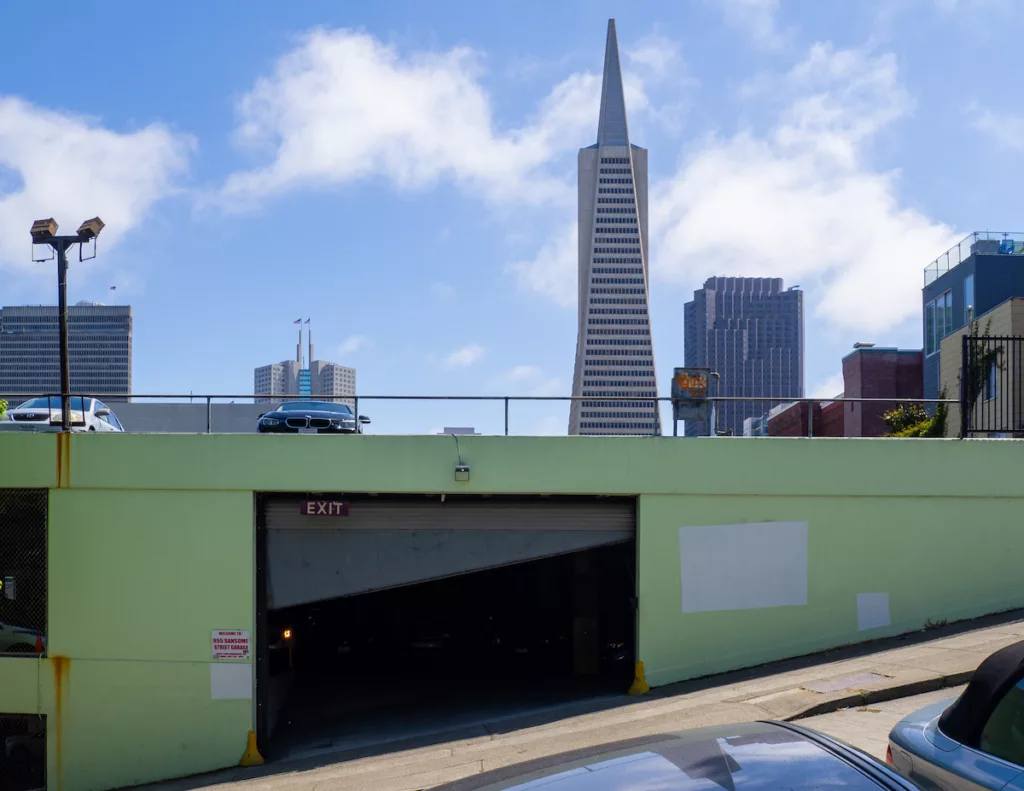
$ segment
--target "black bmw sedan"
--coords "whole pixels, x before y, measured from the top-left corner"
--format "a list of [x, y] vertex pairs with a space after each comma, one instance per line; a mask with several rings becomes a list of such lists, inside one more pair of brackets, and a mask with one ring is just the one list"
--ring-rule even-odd
[[263, 414], [258, 418], [257, 433], [343, 434], [362, 433], [362, 425], [370, 423], [370, 418], [363, 416], [356, 417], [346, 404], [333, 402], [311, 401], [284, 402], [273, 411]]

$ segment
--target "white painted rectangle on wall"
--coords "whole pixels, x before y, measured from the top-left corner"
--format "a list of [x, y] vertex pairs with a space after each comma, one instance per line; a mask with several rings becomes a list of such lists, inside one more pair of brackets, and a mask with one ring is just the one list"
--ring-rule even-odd
[[679, 527], [679, 545], [682, 587], [682, 612], [689, 613], [807, 605], [807, 522], [763, 522], [756, 523]]
[[891, 624], [889, 608], [889, 593], [859, 593], [857, 597], [857, 618], [859, 631], [887, 626]]
[[210, 686], [212, 699], [251, 699], [253, 682], [251, 663], [229, 662], [231, 663], [210, 663]]

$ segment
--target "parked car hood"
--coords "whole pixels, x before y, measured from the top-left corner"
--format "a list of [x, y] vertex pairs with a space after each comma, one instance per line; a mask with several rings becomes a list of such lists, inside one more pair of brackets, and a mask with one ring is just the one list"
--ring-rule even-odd
[[339, 419], [349, 421], [355, 421], [355, 416], [351, 414], [347, 415], [336, 412], [321, 410], [289, 410], [285, 411], [274, 411], [266, 413], [262, 416], [277, 419], [284, 419], [288, 417], [313, 417]]

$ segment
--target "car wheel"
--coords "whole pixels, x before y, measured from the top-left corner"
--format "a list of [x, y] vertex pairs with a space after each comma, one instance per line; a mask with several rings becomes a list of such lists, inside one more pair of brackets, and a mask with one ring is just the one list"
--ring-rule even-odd
[[35, 653], [34, 645], [33, 647], [24, 643], [18, 643], [8, 647], [5, 651], [0, 653], [9, 653], [18, 654]]

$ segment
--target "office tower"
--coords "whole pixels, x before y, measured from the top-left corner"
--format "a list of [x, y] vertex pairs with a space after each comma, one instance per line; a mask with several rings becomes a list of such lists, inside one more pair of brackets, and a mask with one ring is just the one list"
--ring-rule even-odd
[[[708, 368], [719, 375], [718, 384], [712, 384], [712, 395], [771, 399], [775, 401], [719, 402], [715, 406], [717, 430], [742, 435], [744, 419], [761, 416], [781, 399], [798, 398], [804, 395], [803, 353], [804, 347], [803, 312], [803, 294], [796, 286], [784, 291], [782, 278], [753, 278], [715, 277], [705, 281], [703, 288], [694, 292], [694, 300], [684, 305], [684, 358], [686, 366]], [[688, 421], [685, 426], [686, 437], [710, 434], [708, 423]]]
[[[75, 394], [103, 396], [105, 400], [115, 402], [128, 400], [132, 381], [132, 310], [130, 306], [111, 306], [90, 302], [80, 302], [68, 308], [68, 346], [71, 392]], [[59, 315], [57, 306], [7, 306], [0, 309], [0, 395], [22, 395], [59, 394], [61, 385], [60, 368]]]
[[569, 433], [584, 435], [616, 434], [643, 435], [660, 434], [660, 414], [655, 402], [601, 399], [657, 396], [657, 383], [648, 311], [647, 227], [648, 223], [647, 150], [630, 144], [614, 19], [609, 20], [596, 144], [580, 150], [578, 157], [578, 333], [572, 395], [596, 397], [571, 403]]
[[279, 396], [320, 396], [329, 397], [354, 408], [354, 398], [356, 391], [356, 370], [333, 362], [313, 359], [314, 349], [310, 331], [309, 340], [309, 365], [303, 365], [301, 327], [295, 360], [288, 360], [259, 367], [254, 370], [254, 391], [256, 403], [265, 403], [282, 400]]

